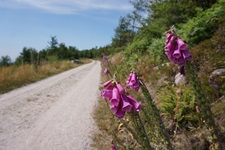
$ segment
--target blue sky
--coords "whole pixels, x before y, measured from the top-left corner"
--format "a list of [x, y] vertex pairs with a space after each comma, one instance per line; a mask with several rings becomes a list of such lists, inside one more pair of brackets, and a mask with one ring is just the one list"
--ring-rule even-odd
[[120, 16], [124, 16], [132, 11], [132, 6], [129, 2], [129, 0], [0, 0], [0, 56], [9, 55], [13, 60], [17, 57], [24, 47], [32, 47], [39, 51], [47, 47], [49, 41], [51, 36], [56, 36], [59, 43], [64, 43], [68, 46], [75, 46], [80, 50], [85, 49], [89, 49], [96, 46], [104, 46], [111, 43], [111, 40], [114, 34], [114, 29], [117, 27]]

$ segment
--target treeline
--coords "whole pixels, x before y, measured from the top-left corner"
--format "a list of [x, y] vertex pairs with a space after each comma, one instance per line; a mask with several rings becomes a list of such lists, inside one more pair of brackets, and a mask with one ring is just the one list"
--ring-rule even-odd
[[49, 40], [47, 48], [42, 50], [38, 51], [34, 48], [29, 47], [24, 47], [20, 53], [20, 55], [16, 58], [15, 62], [12, 62], [11, 58], [7, 55], [8, 56], [1, 56], [0, 61], [0, 67], [3, 66], [8, 66], [12, 64], [20, 65], [21, 64], [40, 64], [41, 62], [48, 61], [67, 60], [73, 60], [83, 58], [94, 58], [101, 57], [103, 53], [109, 54], [107, 52], [111, 51], [110, 50], [106, 50], [111, 46], [107, 46], [98, 48], [94, 48], [85, 50], [79, 50], [74, 46], [67, 46], [63, 43], [58, 43], [57, 37], [56, 36], [52, 36], [50, 42]]
[[95, 58], [100, 56], [99, 50], [97, 53], [95, 49], [79, 51], [75, 46], [67, 46], [63, 43], [58, 43], [56, 36], [52, 36], [50, 41], [47, 43], [49, 44], [46, 49], [44, 49], [38, 52], [37, 49], [24, 47], [22, 51], [15, 61], [15, 64], [22, 64], [26, 63], [33, 64], [38, 64], [42, 61], [47, 61], [66, 60], [71, 60], [83, 58]]

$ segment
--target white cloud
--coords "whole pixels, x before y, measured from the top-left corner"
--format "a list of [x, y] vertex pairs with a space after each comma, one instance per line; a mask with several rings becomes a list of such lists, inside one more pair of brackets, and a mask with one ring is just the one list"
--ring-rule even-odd
[[132, 7], [128, 0], [0, 0], [0, 6], [5, 7], [17, 7], [21, 8], [28, 7], [36, 8], [55, 13], [70, 14], [74, 13], [78, 13], [87, 10], [119, 10], [124, 11], [132, 9]]

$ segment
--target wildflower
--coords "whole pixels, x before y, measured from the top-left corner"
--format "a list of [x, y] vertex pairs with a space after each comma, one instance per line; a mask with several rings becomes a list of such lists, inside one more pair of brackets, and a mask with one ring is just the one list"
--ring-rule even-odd
[[113, 143], [111, 146], [112, 150], [116, 150], [115, 145]]
[[109, 100], [112, 98], [112, 90], [104, 89], [101, 94], [102, 97]]
[[133, 107], [133, 106], [130, 102], [128, 97], [124, 94], [124, 95], [121, 96], [122, 100], [122, 110], [126, 112], [130, 112]]
[[127, 85], [126, 88], [130, 88], [136, 91], [136, 93], [139, 89], [140, 85], [140, 83], [135, 73], [133, 72], [132, 71], [128, 77], [127, 82], [126, 80]]
[[126, 112], [130, 112], [132, 110], [137, 112], [140, 111], [141, 107], [137, 100], [136, 100], [132, 97], [130, 95], [126, 95], [123, 86], [117, 82], [112, 81], [114, 80], [110, 80], [103, 84], [103, 86], [105, 89], [101, 92], [101, 96], [106, 99], [109, 100], [110, 104], [111, 104], [110, 108], [113, 112], [116, 117], [119, 118], [123, 118]]
[[118, 88], [119, 92], [121, 95], [125, 93], [125, 91], [121, 84], [117, 83], [116, 86]]
[[180, 38], [175, 36], [171, 31], [167, 31], [166, 34], [166, 46], [164, 48], [166, 52], [165, 53], [172, 62], [179, 65], [183, 65], [189, 60], [193, 57], [192, 56], [188, 50], [187, 48], [187, 44]]
[[181, 93], [181, 89], [180, 88], [176, 90], [176, 92], [179, 96]]
[[112, 98], [110, 99], [110, 103], [113, 105], [118, 106], [121, 98], [119, 91], [115, 86], [112, 91]]
[[108, 75], [109, 74], [109, 70], [107, 69], [105, 69], [104, 72], [104, 74]]
[[107, 81], [107, 82], [103, 84], [103, 87], [106, 89], [111, 89], [112, 90], [114, 86], [113, 80], [111, 80]]
[[103, 60], [109, 61], [108, 60], [107, 56], [103, 54]]
[[126, 96], [128, 97], [129, 101], [132, 105], [133, 106], [133, 110], [136, 112], [139, 112], [141, 110], [141, 106], [139, 102], [131, 96], [130, 95]]

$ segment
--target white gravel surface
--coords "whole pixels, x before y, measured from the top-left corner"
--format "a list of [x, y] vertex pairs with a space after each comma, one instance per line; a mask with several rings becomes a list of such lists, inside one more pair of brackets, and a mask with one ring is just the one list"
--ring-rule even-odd
[[79, 67], [62, 73], [43, 80], [18, 89], [5, 94], [0, 95], [0, 150], [91, 150], [90, 144], [92, 143], [90, 136], [93, 131], [97, 129], [96, 125], [92, 117], [93, 108], [97, 101], [99, 92], [98, 90], [100, 83], [100, 62], [94, 60], [92, 63], [86, 64]]

